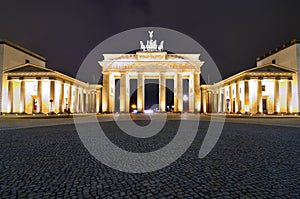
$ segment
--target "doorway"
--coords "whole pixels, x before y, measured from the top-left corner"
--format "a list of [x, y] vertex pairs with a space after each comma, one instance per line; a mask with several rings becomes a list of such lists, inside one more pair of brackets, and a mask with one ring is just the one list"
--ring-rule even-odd
[[146, 110], [150, 109], [154, 111], [158, 111], [159, 109], [159, 80], [157, 79], [145, 79], [144, 96], [144, 102], [145, 110]]
[[262, 98], [262, 103], [263, 113], [266, 114], [267, 112], [267, 100], [265, 97], [263, 100]]
[[37, 113], [38, 111], [37, 112], [38, 108], [38, 100], [37, 96], [32, 96], [32, 113]]
[[235, 100], [233, 100], [233, 105], [232, 103], [233, 108], [232, 106], [232, 112], [235, 113], [236, 112], [235, 108], [236, 110], [235, 104]]

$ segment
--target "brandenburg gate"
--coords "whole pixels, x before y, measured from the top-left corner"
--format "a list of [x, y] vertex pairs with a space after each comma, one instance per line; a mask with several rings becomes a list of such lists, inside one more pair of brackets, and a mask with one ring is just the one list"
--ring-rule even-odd
[[120, 112], [130, 112], [130, 79], [137, 79], [137, 109], [140, 113], [144, 111], [145, 98], [145, 79], [159, 79], [159, 112], [166, 112], [166, 79], [174, 79], [174, 112], [183, 112], [183, 79], [188, 79], [189, 85], [189, 112], [200, 112], [201, 102], [200, 79], [200, 68], [205, 63], [199, 60], [200, 54], [170, 54], [163, 50], [164, 41], [161, 41], [159, 45], [157, 45], [157, 41], [153, 39], [153, 31], [149, 31], [149, 39], [145, 45], [141, 40], [140, 43], [140, 51], [133, 54], [103, 54], [104, 60], [99, 62], [102, 67], [103, 82], [102, 95], [102, 112], [115, 112], [115, 89], [115, 80], [120, 78]]

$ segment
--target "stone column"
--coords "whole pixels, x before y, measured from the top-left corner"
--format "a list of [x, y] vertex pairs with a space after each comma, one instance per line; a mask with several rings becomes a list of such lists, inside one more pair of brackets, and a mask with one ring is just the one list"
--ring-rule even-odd
[[95, 112], [95, 95], [93, 90], [91, 93], [91, 105], [90, 112], [93, 112], [91, 113]]
[[160, 112], [165, 112], [166, 110], [166, 77], [164, 73], [161, 73], [159, 77], [159, 106]]
[[25, 84], [25, 80], [21, 80], [20, 95], [21, 106], [20, 108], [21, 112], [20, 110], [21, 113], [25, 113], [26, 109], [26, 93]]
[[10, 105], [10, 108], [8, 110], [9, 113], [13, 113], [13, 112], [14, 108], [13, 110], [14, 103], [13, 98], [14, 100], [14, 84], [13, 80], [8, 80], [8, 105]]
[[96, 99], [97, 98], [96, 95], [96, 91], [97, 90], [93, 91], [93, 104], [92, 111], [93, 113], [97, 112], [96, 109], [97, 104]]
[[95, 100], [95, 92], [94, 90], [91, 94], [92, 99], [92, 103], [91, 112], [93, 112], [94, 114], [95, 110], [95, 105], [96, 107]]
[[195, 112], [195, 89], [194, 85], [195, 87], [194, 80], [194, 74], [190, 74], [189, 81], [189, 99], [188, 97], [189, 101], [189, 112]]
[[178, 79], [177, 81], [177, 76], [175, 73], [174, 78], [174, 112], [178, 112], [178, 103], [177, 90], [177, 86], [178, 82], [177, 84]]
[[94, 90], [91, 94], [91, 98], [92, 100], [91, 104], [92, 106], [90, 111], [94, 113], [95, 111], [95, 92]]
[[52, 80], [50, 82], [50, 100], [52, 100], [52, 104], [50, 101], [50, 113], [53, 112], [54, 112], [55, 97], [55, 82], [56, 81]]
[[80, 88], [80, 103], [79, 101], [80, 107], [80, 112], [84, 112], [84, 89], [82, 88]]
[[207, 96], [207, 110], [208, 108], [207, 112], [209, 113], [212, 113], [213, 111], [213, 102], [212, 95], [212, 91], [208, 91]]
[[94, 93], [95, 97], [93, 98], [95, 99], [94, 106], [94, 112], [96, 113], [100, 113], [100, 106], [101, 102], [100, 98], [101, 100], [100, 95], [101, 91], [98, 89], [96, 89]]
[[222, 109], [223, 111], [222, 102], [223, 100], [222, 95], [222, 91], [220, 88], [218, 92], [219, 92], [218, 106], [218, 111], [219, 113], [223, 112]]
[[77, 110], [78, 113], [82, 112], [81, 102], [82, 100], [81, 92], [81, 88], [78, 87], [78, 104], [77, 108], [78, 112]]
[[102, 96], [102, 112], [109, 112], [109, 98], [110, 88], [109, 75], [110, 77], [109, 73], [103, 72], [103, 79]]
[[222, 98], [223, 102], [223, 106], [222, 110], [224, 111], [221, 111], [226, 113], [227, 112], [226, 107], [227, 105], [226, 98], [227, 100], [225, 85], [223, 89], [222, 88], [223, 92], [223, 100]]
[[276, 79], [274, 81], [274, 114], [278, 114], [280, 111], [280, 106], [279, 102], [280, 104], [279, 97], [279, 81], [280, 80]]
[[68, 107], [70, 110], [70, 112], [73, 108], [73, 105], [72, 100], [73, 102], [72, 97], [72, 86], [73, 85], [69, 84], [68, 93]]
[[177, 110], [178, 112], [182, 112], [183, 110], [183, 84], [182, 73], [177, 73]]
[[262, 113], [262, 83], [261, 79], [258, 79], [257, 82], [257, 113]]
[[76, 112], [77, 114], [78, 110], [78, 106], [79, 107], [78, 103], [79, 99], [78, 101], [79, 95], [78, 88], [76, 85], [75, 90], [75, 92], [74, 99], [75, 97], [74, 102], [74, 107], [73, 108], [74, 112]]
[[292, 113], [292, 106], [291, 108], [292, 104], [292, 82], [289, 78], [287, 81], [287, 91], [286, 95], [287, 93], [287, 99], [286, 97], [287, 101], [287, 113]]
[[126, 99], [125, 108], [125, 112], [129, 113], [130, 111], [130, 78], [128, 74], [126, 74]]
[[100, 107], [101, 103], [100, 99], [101, 101], [101, 91], [102, 90], [98, 89], [96, 91], [96, 108], [95, 112], [98, 113], [100, 113], [101, 112]]
[[128, 103], [127, 100], [126, 93], [127, 95], [127, 86], [128, 88], [127, 81], [128, 83], [127, 78], [127, 76], [125, 72], [123, 72], [121, 73], [120, 84], [120, 112], [126, 112], [126, 107], [130, 105], [126, 103]]
[[[249, 84], [248, 80], [244, 80], [244, 113], [248, 113], [250, 110], [249, 95]], [[248, 110], [245, 110], [246, 109]]]
[[115, 78], [113, 74], [110, 74], [109, 77], [109, 86], [110, 84], [109, 89], [110, 87], [109, 94], [109, 112], [113, 113], [115, 110]]
[[42, 81], [40, 78], [38, 81], [37, 89], [37, 93], [39, 106], [39, 110], [38, 111], [37, 109], [38, 113], [42, 113], [42, 108], [43, 104], [42, 99]]
[[142, 73], [138, 73], [137, 88], [138, 86], [137, 91], [137, 107], [139, 112], [142, 112], [144, 109], [144, 74]]
[[61, 82], [61, 86], [59, 100], [59, 112], [62, 113], [63, 113], [64, 109], [64, 100], [65, 102], [64, 97], [64, 84], [65, 83]]
[[240, 100], [240, 95], [239, 82], [236, 82], [236, 90], [235, 88], [236, 92], [236, 104], [235, 102], [236, 106], [236, 113], [240, 113], [240, 108], [241, 110], [240, 103], [241, 105]]
[[232, 85], [229, 85], [229, 98], [230, 102], [229, 100], [230, 106], [229, 112], [232, 113], [233, 111], [233, 102], [232, 89]]
[[90, 112], [90, 103], [91, 105], [90, 100], [90, 90], [89, 92], [86, 88], [86, 93], [85, 97], [86, 95], [85, 102], [85, 111], [86, 113]]
[[207, 99], [206, 95], [206, 91], [205, 91], [203, 92], [202, 93], [202, 105], [201, 103], [202, 108], [202, 112], [205, 113], [207, 112], [207, 104], [206, 100], [207, 102], [206, 97]]
[[194, 102], [195, 106], [194, 104], [195, 111], [199, 113], [201, 110], [201, 96], [200, 79], [200, 72], [195, 72], [194, 75]]
[[214, 97], [213, 102], [213, 112], [217, 112], [217, 108], [218, 102], [217, 104], [218, 100], [218, 94], [216, 90], [214, 91], [213, 92], [213, 99]]

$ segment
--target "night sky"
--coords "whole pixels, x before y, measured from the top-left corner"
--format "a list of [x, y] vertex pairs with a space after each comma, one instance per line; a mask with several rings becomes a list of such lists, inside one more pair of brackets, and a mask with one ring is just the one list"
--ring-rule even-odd
[[83, 60], [94, 47], [107, 38], [122, 31], [134, 28], [149, 26], [155, 26], [173, 29], [181, 32], [191, 37], [200, 43], [208, 52], [216, 63], [223, 77], [227, 77], [240, 71], [255, 66], [255, 58], [295, 38], [300, 38], [299, 11], [300, 1], [255, 0], [247, 1], [213, 1], [187, 0], [183, 1], [159, 0], [127, 0], [117, 1], [113, 0], [43, 1], [32, 1], [2, 0], [0, 5], [1, 9], [0, 16], [0, 38], [10, 40], [47, 58], [48, 62], [48, 67], [57, 70], [74, 77]]

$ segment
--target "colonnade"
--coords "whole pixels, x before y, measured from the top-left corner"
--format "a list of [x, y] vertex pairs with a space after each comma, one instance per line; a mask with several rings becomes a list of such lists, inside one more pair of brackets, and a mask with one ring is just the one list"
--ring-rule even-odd
[[[7, 113], [47, 113], [51, 112], [62, 113], [69, 110], [76, 113], [83, 112], [100, 112], [101, 90], [99, 89], [91, 89], [70, 83], [66, 83], [62, 81], [50, 79], [29, 79], [20, 78], [16, 79], [9, 79], [8, 82], [7, 105]], [[32, 82], [36, 82], [36, 91], [30, 91], [31, 95], [30, 98], [26, 96], [30, 88], [26, 87], [26, 82]], [[43, 82], [49, 82], [48, 85], [50, 86], [45, 86]], [[27, 106], [31, 106], [30, 111], [25, 111], [28, 110]], [[15, 86], [18, 82], [21, 86]], [[19, 96], [15, 96], [15, 93], [19, 93]], [[59, 92], [56, 92], [56, 89], [59, 89]], [[65, 92], [65, 89], [68, 89], [68, 92]], [[37, 103], [34, 105], [35, 99]], [[16, 89], [20, 89], [17, 92]], [[49, 98], [45, 97], [48, 96]]]
[[[137, 109], [139, 112], [143, 112], [145, 108], [145, 79], [149, 76], [153, 76], [152, 74], [145, 72], [140, 72], [133, 74], [126, 72], [121, 72], [119, 76], [111, 72], [103, 72], [102, 104], [102, 112], [115, 112], [115, 79], [120, 78], [120, 112], [130, 112], [130, 79], [137, 79]], [[189, 112], [200, 112], [201, 97], [200, 84], [200, 72], [188, 73], [188, 74], [180, 72], [175, 73], [167, 76], [165, 72], [160, 72], [156, 77], [159, 81], [159, 112], [166, 112], [166, 80], [169, 78], [174, 79], [174, 112], [183, 112], [183, 79], [189, 79]]]
[[[259, 78], [255, 80], [256, 82], [256, 91], [252, 91], [251, 97], [249, 90], [254, 89], [249, 87], [249, 83], [250, 79], [247, 79], [226, 84], [218, 88], [211, 88], [204, 91], [203, 96], [203, 108], [204, 112], [213, 112], [244, 113], [264, 113], [263, 103], [263, 99], [267, 99], [271, 98], [273, 106], [272, 109], [274, 114], [280, 113], [282, 109], [282, 103], [281, 97], [284, 97], [286, 100], [285, 104], [286, 108], [286, 113], [292, 113], [292, 79], [283, 79], [277, 78], [273, 79], [273, 88], [275, 89], [270, 92], [273, 96], [263, 96], [263, 92], [262, 78]], [[285, 81], [286, 83], [285, 93], [280, 93], [280, 89], [279, 82], [281, 80]], [[241, 101], [241, 95], [243, 95], [243, 99]], [[235, 92], [235, 94], [232, 93]]]

